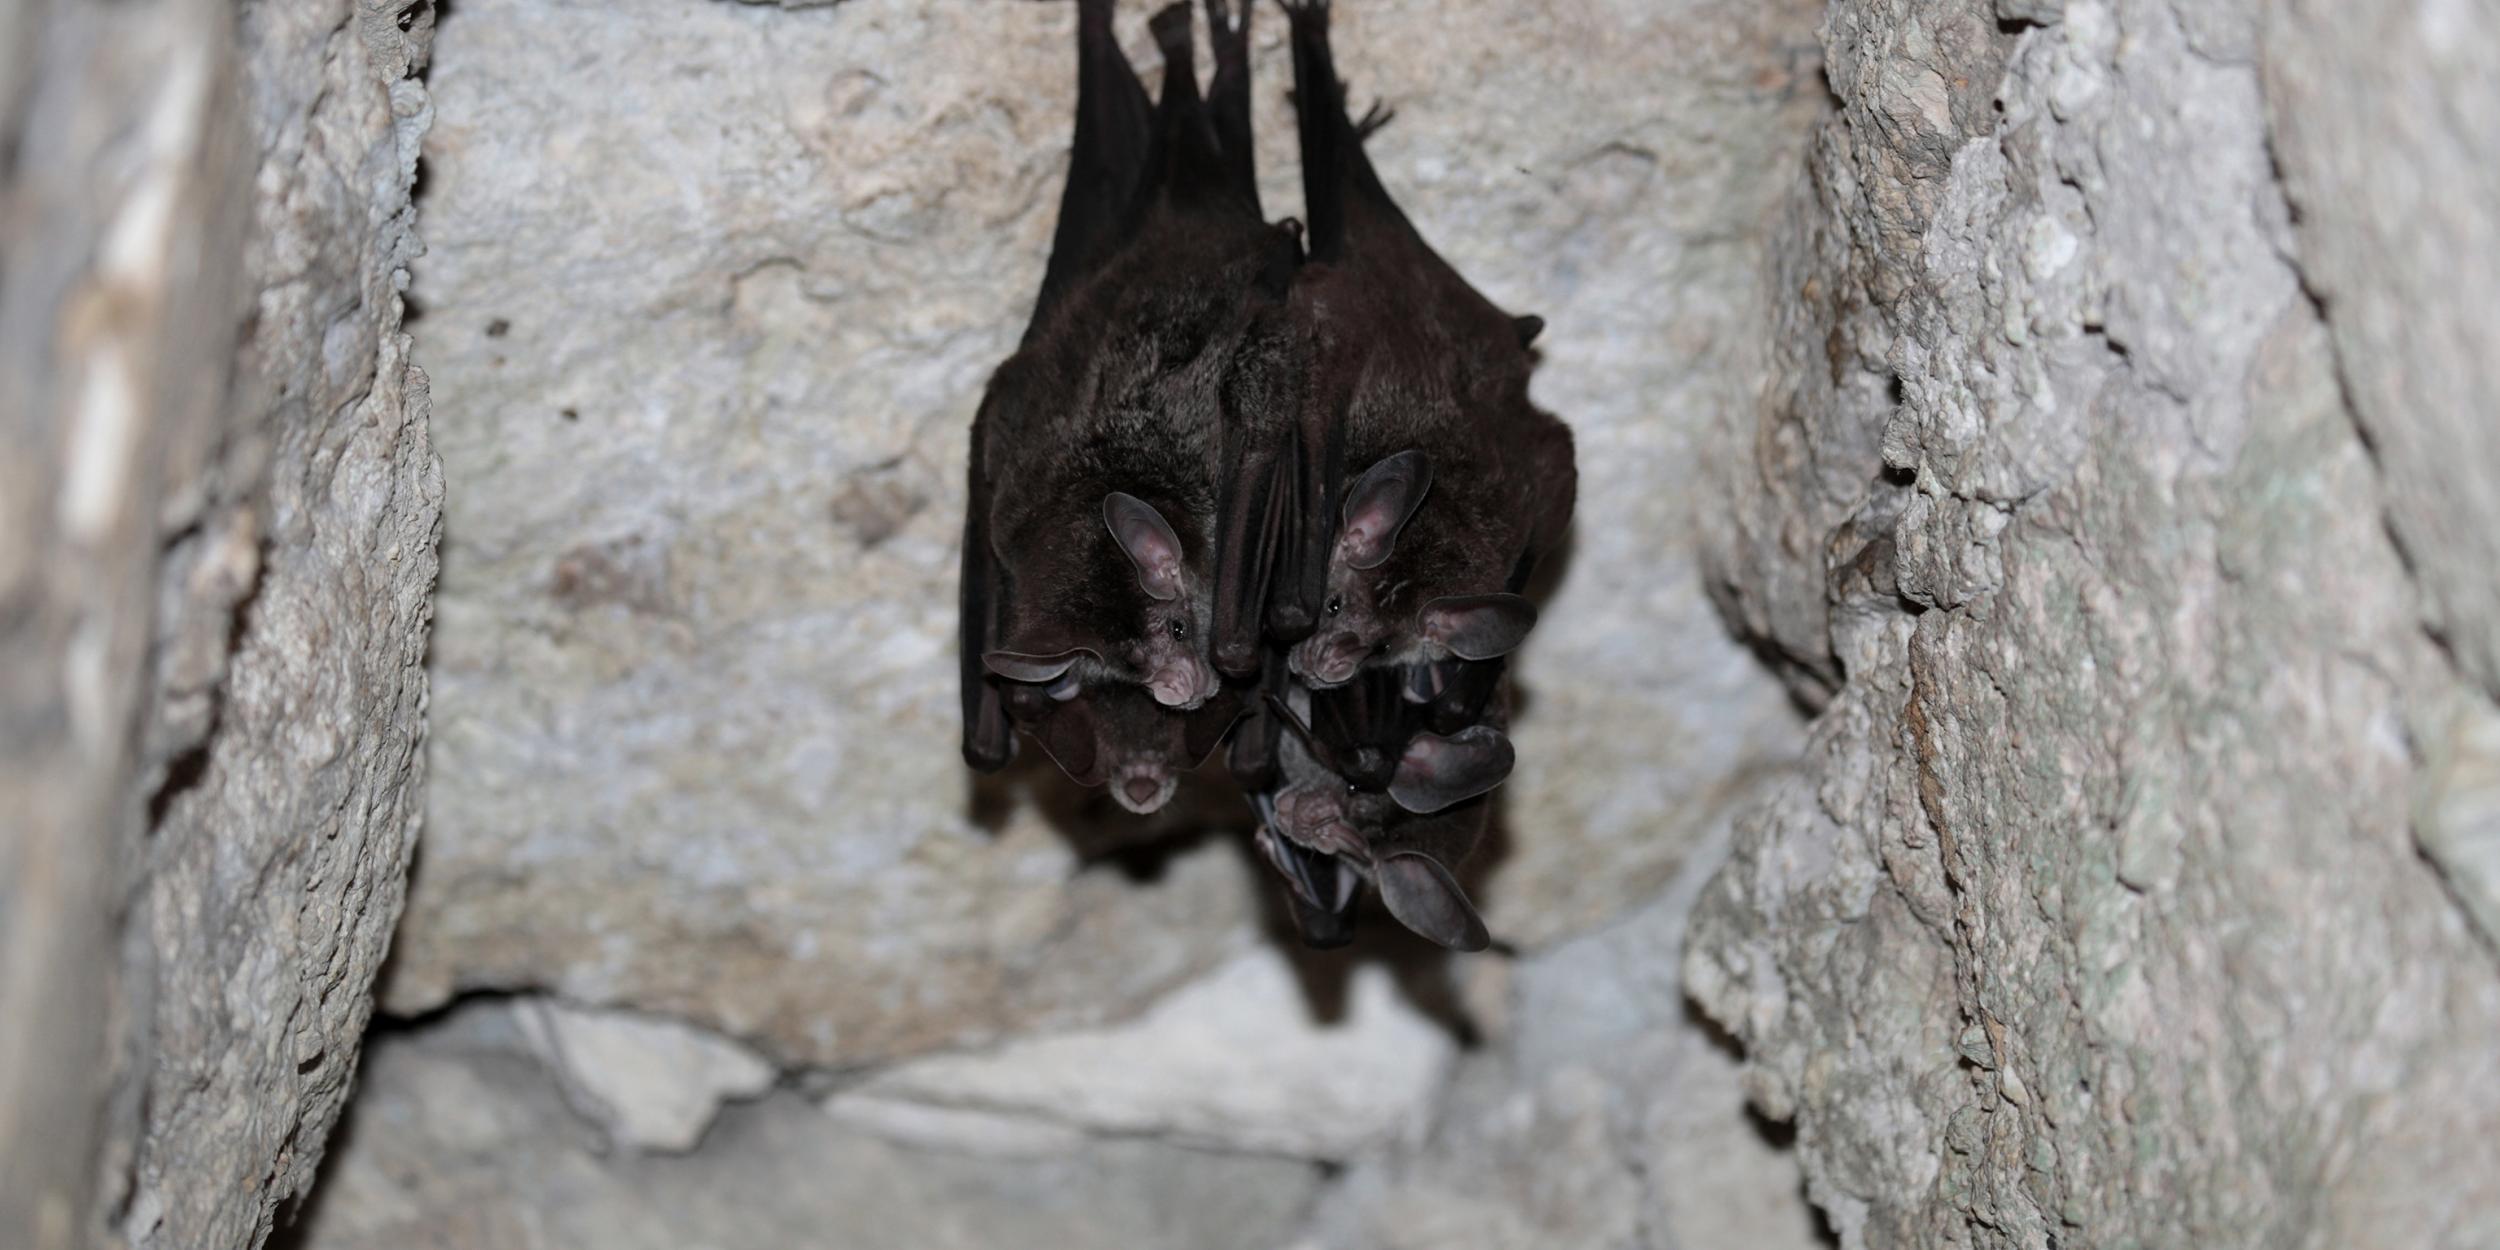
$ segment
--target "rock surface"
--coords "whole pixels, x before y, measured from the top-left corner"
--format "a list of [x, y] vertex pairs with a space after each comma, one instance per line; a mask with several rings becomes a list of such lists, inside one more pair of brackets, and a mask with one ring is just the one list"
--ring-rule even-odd
[[895, 1102], [1043, 1120], [1101, 1134], [1144, 1135], [1197, 1147], [1274, 1154], [1334, 1162], [1422, 1135], [1440, 1095], [1455, 1049], [1448, 1034], [1401, 998], [1385, 967], [1356, 968], [1338, 1016], [1322, 1025], [1314, 1021], [1291, 964], [1270, 948], [1244, 956], [1164, 999], [1131, 1023], [1112, 1029], [1017, 1040], [991, 1054], [931, 1056], [892, 1066], [827, 1101], [836, 1118], [853, 1117], [864, 1099], [890, 1117]]
[[[1820, 701], [1804, 774], [1756, 811], [1695, 921], [1687, 984], [1744, 1043], [1756, 1103], [1795, 1125], [1812, 1191], [1847, 1246], [2482, 1246], [2500, 1236], [2500, 967], [2417, 840], [2417, 812], [2474, 812], [2478, 750], [2450, 717], [2483, 679], [2492, 526], [2491, 424], [2461, 405], [2491, 326], [2469, 276], [2492, 262], [2489, 214], [2463, 210], [2491, 175], [2454, 159], [2481, 121], [2395, 114], [2488, 91], [2468, 53], [2411, 60], [2444, 6], [1837, 1], [1824, 29], [1839, 118], [1822, 130], [1776, 251], [1773, 318], [1783, 344], [1772, 384], [1723, 444], [1752, 472], [1727, 474], [1712, 546], [1719, 596]], [[2353, 184], [2383, 178], [2387, 197], [2419, 196], [2430, 238], [2394, 244], [2412, 225]], [[2301, 208], [2299, 228], [2270, 157], [2280, 154]], [[2383, 78], [2408, 92], [2353, 108]]]
[[1561, 944], [1508, 968], [1506, 999], [1488, 1045], [1464, 1058], [1429, 1139], [1366, 1159], [1326, 1199], [1301, 1246], [1334, 1250], [1535, 1250], [1637, 1246], [1649, 1250], [1808, 1250], [1825, 1244], [1801, 1195], [1797, 1162], [1745, 1116], [1736, 1055], [1686, 1005], [1677, 981], [1676, 960], [1695, 896], [1726, 850], [1725, 829], [1714, 844], [1696, 848], [1687, 872], [1664, 896], [1603, 931]]
[[516, 1008], [515, 1023], [543, 1065], [554, 1075], [574, 1112], [602, 1126], [612, 1147], [683, 1152], [696, 1146], [724, 1100], [754, 1097], [772, 1086], [777, 1070], [746, 1048], [678, 1022], [574, 1007], [555, 1001], [527, 1000]]
[[[419, 330], [449, 474], [429, 835], [388, 993], [395, 1011], [422, 1011], [467, 988], [532, 988], [679, 1017], [750, 1040], [784, 1063], [854, 1065], [1118, 1020], [1232, 956], [1272, 887], [1229, 846], [1205, 846], [1143, 885], [1093, 860], [1108, 845], [1194, 824], [1236, 841], [1245, 813], [1212, 786], [1210, 808], [1152, 826], [1066, 799], [1037, 770], [1004, 787], [975, 786], [956, 758], [952, 616], [965, 429], [986, 373], [1013, 344], [1043, 263], [1070, 122], [1073, 6], [867, 0], [810, 11], [642, 0], [590, 7], [472, 0], [447, 23], [438, 49]], [[1341, 10], [1340, 59], [1401, 115], [1376, 141], [1379, 161], [1433, 238], [1501, 302], [1548, 317], [1539, 396], [1580, 430], [1584, 524], [1529, 655], [1505, 845], [1481, 894], [1497, 933], [1532, 947], [1595, 927], [1660, 890], [1745, 773], [1793, 751], [1793, 715], [1708, 611], [1685, 537], [1703, 472], [1691, 451], [1712, 410], [1753, 389], [1761, 223], [1818, 98], [1807, 0], [1464, 10], [1409, 0]], [[1297, 202], [1280, 17], [1261, 6], [1258, 103], [1270, 213]], [[1123, 30], [1142, 71], [1156, 70], [1142, 5], [1127, 6]]]
[[377, 1043], [337, 1166], [293, 1238], [319, 1250], [401, 1250], [415, 1245], [460, 1250], [746, 1250], [757, 1247], [841, 1246], [846, 1250], [983, 1250], [1004, 1246], [1081, 1250], [1110, 1246], [1267, 1250], [1285, 1244], [1320, 1179], [1314, 1166], [1282, 1159], [1201, 1152], [1150, 1140], [1067, 1139], [1017, 1157], [927, 1151], [846, 1128], [792, 1091], [726, 1110], [696, 1154], [673, 1156], [599, 1153], [599, 1132], [572, 1119], [550, 1073], [537, 1065], [506, 1019], [473, 1019]]
[[398, 913], [421, 787], [425, 644], [441, 483], [426, 433], [425, 378], [408, 364], [399, 291], [416, 244], [410, 193], [427, 98], [415, 79], [431, 30], [427, 13], [380, 0], [235, 6], [181, 1], [113, 6], [12, 5], [0, 74], [0, 146], [11, 152], [0, 364], [11, 453], [0, 473], [0, 808], [11, 813], [0, 848], [0, 1135], [0, 1245], [256, 1246], [281, 1205], [308, 1185], [351, 1082], [374, 979]]

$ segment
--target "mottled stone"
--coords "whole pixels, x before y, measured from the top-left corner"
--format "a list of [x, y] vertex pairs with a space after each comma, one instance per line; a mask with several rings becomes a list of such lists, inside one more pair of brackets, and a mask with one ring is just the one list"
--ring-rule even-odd
[[[2315, 223], [2293, 230], [2255, 57], [2258, 5], [2067, 0], [2048, 27], [1996, 21], [2004, 6], [1839, 0], [1825, 29], [1840, 117], [1820, 134], [1776, 260], [1774, 324], [1794, 332], [1765, 403], [1724, 444], [1755, 472], [1728, 474], [1715, 566], [1732, 613], [1824, 689], [1803, 774], [1747, 817], [1736, 853], [1696, 913], [1687, 982], [1747, 1048], [1747, 1086], [1766, 1113], [1794, 1121], [1811, 1191], [1847, 1246], [2478, 1246], [2499, 1237], [2500, 973], [2415, 835], [2429, 731], [2478, 667], [2433, 645], [2416, 605], [2467, 602], [2438, 586], [2484, 536], [2410, 565], [2393, 542], [2420, 494], [2478, 471], [2372, 461], [2335, 374], [2346, 308], [2307, 295]], [[2484, 455], [2469, 438], [2433, 454]]]
[[1319, 1022], [1292, 967], [1274, 950], [1260, 950], [1228, 964], [1115, 1029], [1021, 1039], [991, 1053], [933, 1056], [898, 1064], [827, 1100], [827, 1111], [842, 1119], [864, 1119], [855, 1108], [862, 1101], [875, 1105], [874, 1118], [892, 1119], [895, 1102], [1040, 1120], [1102, 1134], [1145, 1135], [1189, 1145], [1335, 1161], [1422, 1135], [1456, 1051], [1450, 1035], [1403, 999], [1385, 967], [1356, 969], [1335, 1018]]
[[602, 1126], [611, 1145], [633, 1149], [681, 1152], [695, 1147], [725, 1100], [754, 1097], [772, 1086], [778, 1071], [744, 1046], [675, 1021], [580, 1008], [549, 1000], [530, 998], [514, 1005], [515, 1025], [556, 1079], [576, 1113]]
[[[804, 12], [646, 0], [589, 8], [475, 0], [446, 24], [434, 76], [420, 344], [443, 405], [437, 431], [453, 478], [438, 642], [433, 816], [388, 1001], [415, 1012], [469, 987], [531, 987], [675, 1016], [751, 1039], [785, 1062], [855, 1064], [1116, 1020], [1228, 957], [1271, 885], [1212, 844], [1144, 884], [1086, 858], [1111, 844], [1196, 825], [1236, 840], [1247, 814], [1227, 793], [1152, 827], [1065, 799], [1040, 767], [1003, 786], [976, 786], [957, 760], [953, 613], [965, 430], [986, 373], [1012, 347], [1043, 265], [1070, 124], [1072, 6], [868, 0]], [[1596, 926], [1661, 889], [1743, 774], [1793, 750], [1794, 717], [1705, 605], [1687, 538], [1704, 469], [1691, 452], [1712, 412], [1755, 386], [1761, 221], [1819, 99], [1806, 1], [1453, 10], [1412, 0], [1343, 8], [1337, 44], [1359, 97], [1386, 96], [1400, 116], [1374, 143], [1379, 163], [1429, 235], [1498, 301], [1548, 318], [1538, 396], [1580, 431], [1583, 523], [1522, 671], [1521, 759], [1481, 897], [1499, 935], [1532, 948]], [[1259, 8], [1257, 95], [1269, 212], [1296, 210], [1282, 20]], [[1141, 70], [1156, 70], [1136, 4], [1122, 27]]]
[[426, 433], [426, 380], [408, 362], [399, 291], [416, 244], [410, 193], [427, 98], [417, 81], [431, 24], [402, 0], [238, 5], [177, 3], [12, 6], [0, 45], [7, 278], [0, 295], [0, 382], [10, 454], [0, 477], [0, 836], [0, 1138], [0, 1245], [255, 1246], [280, 1206], [308, 1186], [351, 1081], [374, 978], [399, 911], [421, 784], [425, 649], [441, 483]]
[[488, 1029], [455, 1027], [384, 1039], [374, 1047], [345, 1147], [295, 1238], [306, 1250], [579, 1250], [840, 1246], [847, 1250], [1094, 1250], [1107, 1246], [1269, 1250], [1285, 1243], [1319, 1181], [1315, 1167], [1291, 1160], [1196, 1151], [1151, 1140], [1070, 1140], [1049, 1151], [1016, 1158], [977, 1157], [893, 1144], [838, 1124], [793, 1091], [725, 1110], [700, 1150], [690, 1155], [602, 1154], [596, 1131], [571, 1119], [554, 1082], [515, 1037]]
[[1607, 929], [1525, 959], [1507, 971], [1503, 1011], [1487, 1020], [1490, 1044], [1464, 1058], [1429, 1139], [1359, 1163], [1324, 1204], [1304, 1245], [1340, 1250], [1600, 1250], [1631, 1245], [1653, 1250], [1810, 1250], [1820, 1244], [1795, 1159], [1745, 1115], [1736, 1055], [1684, 1002], [1676, 971], [1681, 940], [1695, 897], [1726, 852], [1725, 828], [1700, 848], [1669, 892]]

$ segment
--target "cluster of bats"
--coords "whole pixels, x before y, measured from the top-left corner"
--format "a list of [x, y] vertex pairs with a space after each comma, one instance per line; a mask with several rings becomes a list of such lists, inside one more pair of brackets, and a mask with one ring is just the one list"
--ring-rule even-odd
[[1141, 813], [1156, 810], [1219, 745], [1260, 818], [1256, 844], [1281, 875], [1305, 941], [1323, 947], [1350, 940], [1350, 908], [1366, 881], [1407, 928], [1455, 950], [1483, 949], [1488, 931], [1452, 873], [1483, 835], [1490, 793], [1511, 771], [1505, 661], [1537, 617], [1520, 591], [1566, 530], [1577, 486], [1571, 432], [1526, 397], [1539, 319], [1503, 314], [1428, 247], [1384, 189], [1362, 148], [1382, 114], [1350, 119], [1330, 51], [1325, 0], [1287, 1], [1307, 224], [1263, 217], [1252, 159], [1249, 9], [1206, 0], [1215, 72], [1202, 96], [1193, 64], [1193, 10], [1181, 0], [1150, 20], [1166, 63], [1159, 99], [1151, 101], [1113, 36], [1111, 0], [1079, 0], [1079, 92], [1073, 151], [1044, 282], [1019, 350], [993, 375], [973, 426], [960, 594], [964, 758], [977, 770], [1002, 768], [1028, 736], [1070, 777]]

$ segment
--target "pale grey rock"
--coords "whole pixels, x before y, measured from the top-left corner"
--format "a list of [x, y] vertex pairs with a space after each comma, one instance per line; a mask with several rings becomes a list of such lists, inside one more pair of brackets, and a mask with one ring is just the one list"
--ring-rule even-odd
[[[1153, 827], [1052, 798], [1055, 822], [1013, 797], [1056, 780], [977, 787], [957, 760], [953, 610], [964, 432], [987, 372], [1013, 346], [1044, 259], [1071, 117], [1070, 6], [868, 0], [801, 12], [656, 0], [592, 7], [475, 0], [446, 24], [434, 74], [420, 346], [442, 401], [438, 432], [450, 470], [430, 834], [388, 994], [394, 1010], [421, 1011], [468, 987], [549, 987], [570, 1000], [656, 1011], [754, 1040], [784, 1062], [854, 1064], [1119, 1019], [1223, 959], [1273, 883], [1210, 849], [1145, 889], [1070, 852], [1194, 823], [1237, 838], [1246, 814], [1213, 786], [1211, 806]], [[1500, 849], [1479, 892], [1499, 934], [1533, 947], [1591, 927], [1662, 888], [1740, 774], [1794, 750], [1794, 717], [1704, 604], [1686, 536], [1704, 469], [1691, 452], [1713, 409], [1753, 389], [1760, 220], [1818, 103], [1807, 1], [1464, 10], [1410, 0], [1340, 9], [1339, 44], [1358, 96], [1389, 98], [1401, 115], [1375, 142], [1381, 165], [1431, 237], [1500, 302], [1549, 318], [1538, 395], [1581, 431], [1584, 526], [1521, 672], [1529, 697]], [[1258, 100], [1270, 213], [1296, 211], [1283, 21], [1261, 6]], [[1141, 4], [1123, 13], [1133, 58], [1155, 72]]]
[[[2491, 589], [2483, 532], [2447, 547], [2412, 523], [2429, 492], [2489, 491], [2479, 435], [2436, 446], [2436, 469], [2392, 451], [2374, 466], [2334, 370], [2340, 358], [2372, 437], [2380, 415], [2353, 358], [2381, 324], [2340, 325], [2407, 272], [2374, 278], [2321, 310], [2304, 291], [2316, 247], [2360, 249], [2397, 219], [2293, 221], [2270, 155], [2283, 137], [2276, 86], [2335, 7], [2066, 0], [2049, 26], [2000, 22], [2001, 4], [1838, 0], [1824, 28], [1839, 117], [1819, 134], [1775, 257], [1772, 322], [1784, 339], [1766, 401], [1726, 432], [1732, 454], [1713, 562], [1722, 601], [1823, 699], [1802, 775], [1756, 809], [1694, 919], [1686, 983], [1747, 1048], [1747, 1086], [1766, 1113], [1793, 1121], [1810, 1189], [1846, 1246], [2482, 1246], [2499, 1236], [2500, 970], [2417, 839], [2417, 809], [2449, 796], [2423, 776], [2463, 682], [2486, 675], [2463, 644], [2454, 665], [2421, 629]], [[2339, 121], [2286, 163], [2437, 178], [2453, 161], [2408, 166]], [[2400, 78], [2415, 69], [2359, 40], [2327, 59]], [[2448, 379], [2487, 353], [2440, 362], [2390, 358], [2390, 375]], [[2435, 302], [2401, 324], [2434, 334], [2468, 305]], [[2449, 258], [2458, 298], [2490, 253]], [[2355, 109], [2357, 87], [2291, 108]]]
[[2472, 3], [2353, 5], [2324, 0], [2284, 0], [2267, 8], [2259, 43], [2272, 146], [2297, 209], [2301, 272], [2323, 305], [2348, 394], [2388, 483], [2387, 514], [2420, 587], [2425, 614], [2465, 671], [2500, 698], [2500, 470], [2500, 420], [2494, 420], [2493, 397], [2500, 394], [2500, 320], [2491, 310], [2500, 279], [2500, 82], [2489, 70], [2500, 53], [2500, 27]]
[[826, 1101], [828, 1112], [856, 1123], [863, 1117], [846, 1105], [863, 1098], [880, 1110], [899, 1103], [1029, 1118], [1103, 1134], [1147, 1136], [1192, 1146], [1333, 1161], [1422, 1136], [1456, 1051], [1451, 1035], [1405, 1000], [1386, 968], [1374, 965], [1354, 969], [1337, 1018], [1317, 1021], [1291, 964], [1270, 947], [1246, 954], [1157, 1003], [1132, 1022], [1109, 1029], [1020, 1039], [990, 1053], [928, 1056], [890, 1067]]
[[1288, 1159], [1208, 1153], [1150, 1141], [1072, 1139], [1057, 1149], [1017, 1158], [978, 1157], [887, 1142], [840, 1125], [792, 1091], [726, 1109], [699, 1150], [689, 1155], [601, 1154], [595, 1132], [573, 1122], [554, 1083], [515, 1036], [484, 1026], [452, 1025], [382, 1039], [368, 1056], [365, 1084], [342, 1150], [294, 1238], [301, 1250], [752, 1250], [759, 1247], [841, 1247], [845, 1250], [1093, 1250], [1109, 1246], [1268, 1250], [1284, 1244], [1320, 1181], [1315, 1167]]
[[600, 1124], [612, 1145], [634, 1149], [681, 1152], [694, 1148], [724, 1101], [753, 1097], [771, 1087], [778, 1072], [772, 1065], [737, 1043], [675, 1021], [577, 1007], [547, 999], [523, 999], [514, 1002], [515, 1025], [557, 1081], [576, 1112]]
[[[0, 808], [11, 813], [0, 846], [0, 1129], [10, 1160], [0, 1184], [0, 1244], [253, 1247], [279, 1207], [308, 1186], [351, 1081], [375, 975], [397, 918], [421, 785], [425, 648], [441, 482], [426, 433], [426, 381], [408, 362], [399, 291], [417, 244], [409, 195], [427, 98], [417, 81], [431, 24], [404, 3], [16, 5], [6, 23], [7, 280], [0, 318], [0, 389], [10, 396], [0, 524]], [[36, 1160], [32, 1228], [21, 1221], [19, 1159]]]
[[1681, 939], [1695, 898], [1727, 850], [1726, 828], [1698, 849], [1671, 891], [1610, 927], [1522, 960], [1505, 977], [1507, 1005], [1488, 1029], [1491, 1044], [1466, 1056], [1429, 1140], [1361, 1162], [1324, 1204], [1303, 1246], [1348, 1250], [1598, 1250], [1602, 1248], [1804, 1250], [1820, 1245], [1796, 1160], [1747, 1120], [1736, 1057], [1685, 1004], [1677, 979]]
[[2425, 853], [2435, 862], [2496, 953], [2500, 955], [2500, 707], [2472, 693], [2459, 692], [2442, 718], [2436, 703], [2424, 710], [2418, 732], [2425, 757], [2414, 814], [2417, 835]]

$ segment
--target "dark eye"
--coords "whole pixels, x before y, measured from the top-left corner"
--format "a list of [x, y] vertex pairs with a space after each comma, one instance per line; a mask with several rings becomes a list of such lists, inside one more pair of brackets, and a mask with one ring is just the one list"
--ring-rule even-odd
[[1340, 615], [1343, 610], [1343, 595], [1332, 595], [1325, 604], [1325, 611], [1332, 616]]
[[1185, 619], [1175, 618], [1169, 624], [1168, 631], [1175, 640], [1184, 639], [1188, 636], [1188, 625]]

